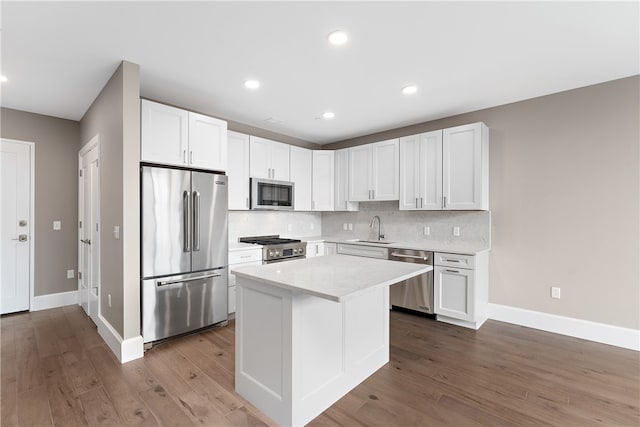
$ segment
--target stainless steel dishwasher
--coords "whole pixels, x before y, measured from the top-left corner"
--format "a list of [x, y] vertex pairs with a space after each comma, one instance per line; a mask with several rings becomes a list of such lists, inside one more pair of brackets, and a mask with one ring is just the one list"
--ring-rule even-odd
[[[433, 270], [429, 272], [395, 284], [390, 287], [390, 303], [394, 309], [408, 310], [423, 314], [433, 315], [434, 297], [434, 276]], [[389, 249], [389, 259], [396, 261], [424, 264], [433, 266], [433, 252], [419, 250], [401, 249]]]

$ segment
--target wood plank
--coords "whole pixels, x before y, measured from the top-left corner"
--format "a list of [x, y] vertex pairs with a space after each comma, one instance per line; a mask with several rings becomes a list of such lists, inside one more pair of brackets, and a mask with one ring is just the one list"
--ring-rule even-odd
[[74, 363], [67, 365], [66, 369], [74, 386], [76, 396], [78, 396], [92, 390], [103, 387], [94, 366], [89, 359], [81, 359]]
[[140, 397], [149, 408], [158, 420], [162, 420], [162, 424], [168, 426], [191, 426], [196, 425], [189, 417], [176, 403], [169, 395], [167, 391], [160, 385], [157, 385], [152, 388], [146, 390], [139, 393]]
[[[17, 389], [17, 381], [8, 381], [1, 384], [0, 389], [0, 425], [5, 426], [13, 426], [18, 425]], [[4, 356], [3, 358], [3, 364], [4, 362]]]
[[87, 391], [79, 397], [84, 418], [87, 420], [88, 425], [93, 426], [121, 426], [125, 425], [124, 421], [120, 418], [111, 401], [110, 397], [107, 395], [102, 387], [98, 387]]
[[18, 394], [29, 390], [42, 387], [44, 382], [39, 361], [39, 356], [36, 343], [35, 333], [33, 328], [26, 326], [18, 326], [16, 329], [16, 353]]
[[127, 425], [137, 425], [154, 426], [160, 424], [137, 394], [128, 384], [121, 366], [113, 359], [111, 354], [102, 346], [97, 346], [89, 350], [89, 358], [95, 367], [101, 382], [113, 405], [117, 412]]
[[37, 426], [41, 427], [53, 425], [49, 405], [46, 387], [42, 386], [33, 388], [18, 395], [18, 423], [22, 426]]
[[65, 370], [64, 363], [61, 355], [55, 355], [42, 359], [42, 364], [53, 423], [56, 426], [86, 426], [87, 422], [83, 415], [81, 406], [76, 396], [73, 382]]

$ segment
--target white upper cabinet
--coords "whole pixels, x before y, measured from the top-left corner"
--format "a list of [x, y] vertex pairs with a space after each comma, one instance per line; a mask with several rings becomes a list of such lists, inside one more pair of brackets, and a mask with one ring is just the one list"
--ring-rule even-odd
[[141, 160], [156, 163], [183, 166], [188, 166], [188, 139], [189, 135], [188, 120], [188, 111], [142, 99], [141, 112]]
[[400, 138], [400, 196], [399, 209], [404, 210], [442, 210], [442, 130], [431, 132]]
[[250, 151], [249, 135], [231, 131], [227, 132], [228, 149], [228, 166], [227, 170], [228, 182], [228, 209], [233, 210], [249, 210], [249, 157]]
[[385, 141], [349, 148], [349, 201], [399, 200], [399, 139], [393, 139]]
[[442, 151], [443, 179], [443, 207], [447, 210], [489, 210], [489, 181], [488, 146], [489, 132], [487, 126], [482, 123], [475, 123], [443, 130], [443, 147]]
[[312, 207], [314, 211], [334, 211], [335, 193], [334, 150], [313, 150], [313, 184], [312, 188], [313, 202]]
[[227, 123], [221, 120], [169, 106], [146, 100], [142, 100], [141, 111], [141, 123], [142, 127], [141, 138], [141, 160], [155, 163], [225, 171], [227, 164]]
[[290, 146], [285, 144], [259, 137], [250, 136], [250, 173], [251, 177], [284, 181], [290, 181], [289, 166], [290, 168]]
[[334, 211], [358, 211], [358, 202], [350, 202], [348, 197], [349, 187], [349, 148], [334, 151], [335, 184], [334, 189], [335, 196]]
[[290, 146], [290, 179], [294, 184], [294, 210], [299, 211], [312, 211], [312, 150], [295, 146]]
[[192, 167], [225, 171], [227, 168], [227, 123], [221, 120], [206, 116], [197, 113], [189, 112], [189, 163]]
[[400, 198], [399, 209], [404, 210], [489, 210], [488, 187], [488, 128], [482, 123], [472, 124], [400, 138]]

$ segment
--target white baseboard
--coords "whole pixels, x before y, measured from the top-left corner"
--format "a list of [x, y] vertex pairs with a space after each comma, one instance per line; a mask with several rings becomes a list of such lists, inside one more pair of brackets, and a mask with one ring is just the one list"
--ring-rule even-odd
[[621, 327], [551, 314], [523, 309], [515, 307], [489, 303], [488, 311], [490, 319], [501, 321], [518, 325], [579, 338], [634, 350], [640, 352], [640, 330]]
[[143, 339], [141, 335], [124, 340], [120, 335], [106, 319], [99, 314], [98, 331], [100, 335], [122, 364], [142, 357], [144, 353], [143, 344]]
[[33, 303], [29, 311], [37, 311], [77, 304], [78, 304], [78, 299], [77, 290], [51, 294], [36, 296], [33, 299]]

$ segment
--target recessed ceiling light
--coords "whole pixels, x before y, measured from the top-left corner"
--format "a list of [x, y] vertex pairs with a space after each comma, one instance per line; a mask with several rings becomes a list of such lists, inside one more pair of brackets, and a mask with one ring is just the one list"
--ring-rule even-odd
[[3, 75], [0, 75], [0, 82], [2, 82], [3, 83], [8, 81], [7, 77]]
[[256, 80], [246, 80], [244, 84], [246, 88], [251, 89], [256, 89], [260, 87], [260, 82]]
[[332, 32], [328, 35], [328, 39], [330, 43], [336, 45], [340, 45], [345, 44], [348, 40], [348, 34], [345, 32], [341, 30], [337, 30]]
[[322, 115], [324, 119], [331, 119], [335, 117], [335, 114], [332, 112], [326, 112]]
[[402, 88], [402, 93], [407, 95], [409, 94], [413, 94], [417, 92], [417, 87], [414, 85], [410, 85], [408, 86], [404, 86], [406, 87]]

